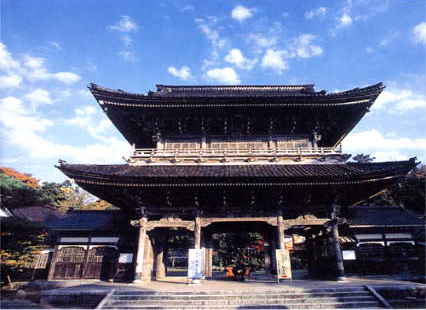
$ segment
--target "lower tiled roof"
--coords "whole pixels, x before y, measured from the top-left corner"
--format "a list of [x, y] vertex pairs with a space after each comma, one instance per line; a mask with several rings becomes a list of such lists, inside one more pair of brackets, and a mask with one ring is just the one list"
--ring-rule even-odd
[[179, 180], [203, 181], [223, 181], [239, 179], [249, 180], [277, 180], [289, 182], [293, 182], [353, 181], [370, 180], [404, 175], [417, 165], [414, 159], [408, 161], [373, 163], [362, 164], [358, 163], [336, 164], [282, 164], [260, 165], [191, 165], [147, 166], [111, 165], [86, 165], [62, 163], [58, 168], [69, 177], [81, 180], [127, 182], [135, 182], [150, 183]]

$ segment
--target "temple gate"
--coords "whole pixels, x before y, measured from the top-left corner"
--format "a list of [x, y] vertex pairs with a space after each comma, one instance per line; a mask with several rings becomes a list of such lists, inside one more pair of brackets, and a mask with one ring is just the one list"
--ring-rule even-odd
[[[89, 88], [102, 109], [133, 147], [132, 153], [122, 165], [83, 165], [60, 162], [59, 169], [84, 189], [120, 208], [129, 218], [138, 231], [134, 258], [135, 282], [150, 281], [154, 269], [156, 278], [165, 276], [163, 262], [164, 250], [161, 229], [184, 228], [194, 233], [194, 249], [207, 248], [205, 276], [212, 276], [210, 227], [225, 223], [258, 222], [267, 227], [265, 247], [284, 249], [284, 231], [292, 227], [323, 227], [333, 239], [336, 276], [343, 277], [344, 273], [339, 238], [338, 226], [344, 222], [339, 212], [377, 193], [400, 179], [416, 165], [415, 160], [383, 163], [358, 163], [346, 162], [351, 156], [343, 153], [341, 145], [342, 140], [367, 112], [385, 87], [381, 84], [338, 93], [315, 92], [313, 85], [241, 86], [179, 86], [157, 85], [157, 91], [143, 95], [108, 89], [91, 83]], [[271, 272], [274, 255], [265, 255], [265, 269]], [[312, 239], [319, 232], [312, 232]]]

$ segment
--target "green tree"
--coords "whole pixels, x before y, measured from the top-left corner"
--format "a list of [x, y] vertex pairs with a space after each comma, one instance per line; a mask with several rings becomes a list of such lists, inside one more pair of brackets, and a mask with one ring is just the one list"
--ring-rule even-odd
[[19, 279], [19, 275], [25, 270], [23, 269], [30, 267], [42, 249], [47, 247], [45, 245], [45, 240], [47, 236], [47, 230], [38, 224], [36, 223], [12, 217], [12, 218], [0, 218], [1, 230], [1, 250], [0, 255], [1, 273], [2, 281], [5, 282], [8, 274], [14, 282]]
[[2, 206], [9, 208], [13, 208], [22, 206], [41, 205], [49, 203], [49, 200], [42, 197], [40, 189], [33, 187], [27, 186], [24, 182], [7, 175], [3, 173], [0, 173], [0, 190], [1, 194]]

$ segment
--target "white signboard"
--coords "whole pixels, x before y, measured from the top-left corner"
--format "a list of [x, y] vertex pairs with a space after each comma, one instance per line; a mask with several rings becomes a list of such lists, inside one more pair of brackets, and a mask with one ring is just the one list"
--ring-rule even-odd
[[291, 266], [289, 250], [285, 249], [286, 250], [276, 250], [277, 273], [278, 280], [281, 279], [292, 279]]
[[189, 249], [188, 262], [188, 275], [187, 277], [191, 279], [199, 279], [203, 278], [204, 264], [204, 258], [205, 256], [204, 249]]
[[356, 258], [355, 251], [353, 250], [343, 250], [342, 252], [343, 256], [343, 260], [356, 260]]
[[131, 253], [120, 253], [119, 259], [119, 263], [132, 263], [133, 258], [133, 254]]

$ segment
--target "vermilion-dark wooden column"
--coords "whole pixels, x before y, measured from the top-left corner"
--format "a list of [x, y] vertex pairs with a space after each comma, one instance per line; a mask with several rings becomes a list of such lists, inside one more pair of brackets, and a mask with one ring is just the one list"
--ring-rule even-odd
[[155, 279], [158, 280], [165, 277], [166, 276], [165, 267], [163, 260], [164, 256], [164, 246], [162, 240], [156, 240], [156, 244], [155, 247], [156, 251], [155, 264], [156, 268], [155, 273]]
[[201, 226], [200, 211], [197, 211], [196, 213], [195, 220], [194, 239], [194, 248], [196, 249], [200, 249], [201, 247]]
[[[284, 250], [285, 249], [284, 234], [284, 225], [282, 211], [280, 210], [277, 215], [277, 231], [279, 244], [279, 248], [280, 250]], [[274, 252], [273, 254], [275, 254]]]
[[139, 229], [138, 242], [137, 254], [136, 256], [135, 277], [133, 283], [141, 283], [142, 281], [142, 277], [143, 263], [145, 246], [146, 232], [146, 227], [147, 219], [146, 217], [142, 217], [139, 221], [140, 225]]
[[265, 274], [270, 276], [272, 272], [271, 271], [272, 267], [271, 254], [271, 243], [270, 238], [271, 240], [270, 233], [268, 230], [265, 230], [264, 233], [264, 264]]
[[336, 280], [341, 281], [345, 279], [345, 275], [343, 261], [342, 253], [341, 251], [339, 239], [338, 224], [336, 212], [337, 214], [337, 212], [335, 204], [333, 207], [332, 218], [335, 222], [336, 223], [332, 226], [332, 230], [333, 244], [335, 252], [337, 265], [337, 274], [338, 276]]

